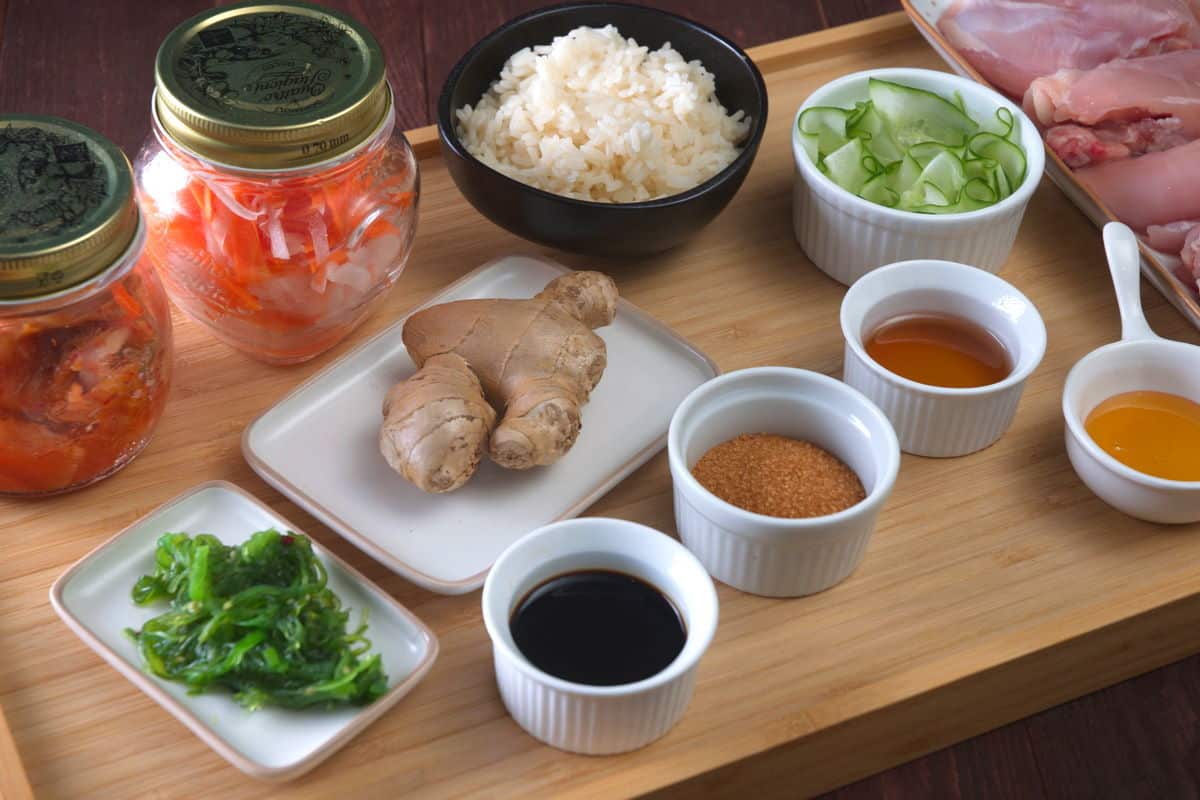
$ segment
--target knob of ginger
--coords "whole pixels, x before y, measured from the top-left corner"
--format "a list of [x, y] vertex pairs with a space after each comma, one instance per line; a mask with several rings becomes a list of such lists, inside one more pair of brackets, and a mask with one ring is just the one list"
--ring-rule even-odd
[[[581, 427], [581, 409], [606, 368], [605, 342], [591, 330], [611, 323], [616, 311], [617, 289], [610, 277], [597, 272], [576, 272], [553, 280], [536, 297], [525, 300], [488, 299], [451, 302], [426, 309], [411, 316], [403, 328], [402, 338], [419, 371], [390, 390], [385, 408], [380, 447], [392, 468], [426, 492], [445, 492], [462, 486], [476, 470], [485, 439], [489, 456], [503, 468], [522, 469], [554, 463], [573, 446]], [[492, 405], [504, 415], [497, 426]]]
[[478, 379], [461, 356], [449, 353], [429, 358], [415, 375], [393, 387], [386, 396], [383, 407], [385, 420], [380, 437], [381, 451], [388, 463], [406, 479], [426, 492], [441, 493], [459, 488], [474, 472], [480, 461], [496, 418], [495, 412], [485, 399]]

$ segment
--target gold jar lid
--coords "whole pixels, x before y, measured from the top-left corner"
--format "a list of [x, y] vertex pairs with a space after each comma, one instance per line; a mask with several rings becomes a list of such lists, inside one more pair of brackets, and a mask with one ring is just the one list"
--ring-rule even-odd
[[210, 10], [189, 19], [169, 34], [157, 53], [155, 110], [162, 128], [180, 146], [205, 159], [246, 169], [283, 169], [311, 165], [350, 150], [371, 134], [391, 108], [382, 52], [374, 36], [350, 17], [318, 6], [290, 3], [246, 3]]
[[129, 162], [118, 147], [100, 134], [72, 122], [52, 117], [0, 114], [0, 300], [17, 300], [47, 295], [87, 280], [109, 268], [128, 247], [136, 232], [138, 221]]

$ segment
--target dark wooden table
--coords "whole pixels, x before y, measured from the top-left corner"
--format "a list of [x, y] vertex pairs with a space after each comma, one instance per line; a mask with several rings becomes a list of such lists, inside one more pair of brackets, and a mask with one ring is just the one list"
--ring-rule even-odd
[[[1034, 716], [838, 790], [830, 797], [1051, 798], [1068, 797], [1154, 798], [1200, 797], [1200, 659], [1199, 655]], [[133, 155], [146, 132], [155, 51], [163, 36], [181, 20], [214, 4], [197, 0], [0, 0], [0, 111], [62, 115], [102, 131]], [[339, 0], [328, 2], [365, 21], [385, 46], [400, 124], [407, 129], [431, 123], [436, 95], [452, 64], [472, 43], [511, 16], [549, 3], [536, 0]], [[653, 0], [648, 3], [685, 14], [726, 33], [745, 47], [793, 36], [899, 9], [898, 0]]]

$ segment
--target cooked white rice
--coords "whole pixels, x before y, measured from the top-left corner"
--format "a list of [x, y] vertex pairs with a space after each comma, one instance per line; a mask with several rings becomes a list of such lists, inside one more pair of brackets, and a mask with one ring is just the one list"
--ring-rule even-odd
[[580, 27], [546, 45], [522, 49], [506, 62], [499, 78], [474, 107], [467, 105], [456, 111], [459, 138], [470, 153], [489, 166], [520, 181], [559, 195], [600, 202], [635, 202], [680, 193], [712, 177], [736, 158], [739, 144], [750, 128], [743, 110], [730, 115], [716, 98], [713, 76], [697, 59], [687, 63], [668, 43], [652, 53], [610, 25], [603, 28]]

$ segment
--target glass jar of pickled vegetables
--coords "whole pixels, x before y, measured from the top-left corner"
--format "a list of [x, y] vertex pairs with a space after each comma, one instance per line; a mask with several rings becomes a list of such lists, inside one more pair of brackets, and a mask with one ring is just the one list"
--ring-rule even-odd
[[115, 145], [87, 128], [56, 118], [0, 115], [0, 496], [48, 495], [82, 487], [117, 471], [142, 451], [163, 411], [169, 388], [173, 354], [169, 307], [163, 287], [144, 252], [145, 230], [136, 207], [130, 163]]
[[343, 339], [397, 280], [409, 256], [416, 225], [419, 177], [409, 142], [395, 126], [392, 97], [379, 44], [357, 21], [336, 12], [299, 3], [241, 4], [212, 10], [187, 20], [168, 36], [158, 52], [151, 132], [136, 162], [135, 174], [148, 230], [148, 249], [172, 299], [184, 312], [231, 346], [270, 363], [294, 363], [312, 358]]

